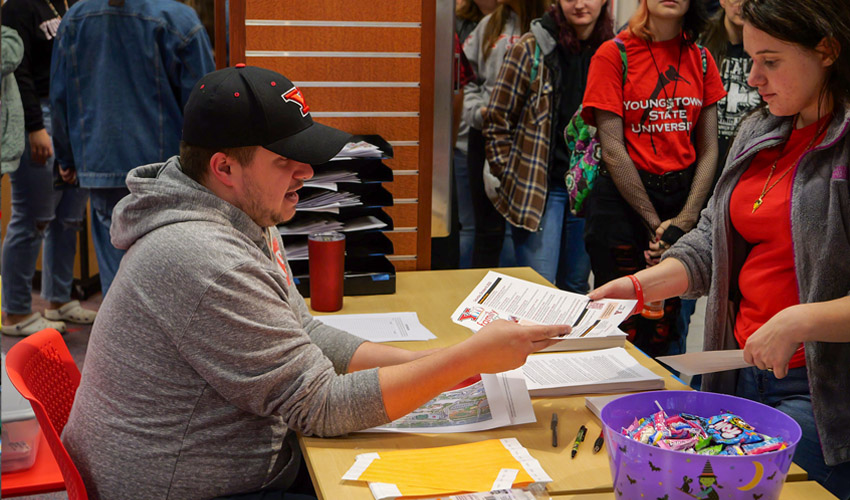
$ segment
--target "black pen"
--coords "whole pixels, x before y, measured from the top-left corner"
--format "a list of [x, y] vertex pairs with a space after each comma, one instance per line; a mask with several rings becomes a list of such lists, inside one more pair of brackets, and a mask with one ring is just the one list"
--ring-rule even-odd
[[557, 448], [558, 444], [557, 430], [558, 422], [558, 418], [556, 413], [553, 413], [552, 416], [550, 426], [552, 433], [552, 446]]
[[600, 451], [604, 443], [604, 431], [600, 431], [600, 435], [599, 436], [596, 440], [594, 444], [593, 451], [594, 454]]
[[581, 425], [576, 437], [574, 444], [571, 451], [571, 458], [574, 458], [577, 454], [580, 443], [584, 441], [587, 429], [584, 425]]

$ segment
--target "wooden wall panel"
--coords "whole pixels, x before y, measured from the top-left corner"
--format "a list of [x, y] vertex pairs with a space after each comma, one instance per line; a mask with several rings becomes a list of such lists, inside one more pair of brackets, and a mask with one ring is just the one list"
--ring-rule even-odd
[[310, 0], [298, 2], [275, 0], [247, 0], [246, 19], [322, 20], [336, 20], [378, 22], [420, 22], [422, 5], [419, 0], [371, 0], [362, 3], [350, 0]]
[[417, 249], [417, 233], [414, 231], [407, 231], [401, 232], [393, 231], [389, 231], [384, 234], [393, 242], [395, 255], [416, 255]]
[[250, 56], [245, 59], [246, 64], [264, 67], [283, 74], [292, 81], [395, 81], [414, 82], [419, 80], [419, 59], [413, 58], [323, 57], [264, 57]]
[[393, 263], [399, 271], [430, 268], [430, 204], [433, 119], [433, 55], [436, 0], [329, 0], [298, 2], [274, 0], [231, 0], [231, 64], [243, 62], [280, 72], [299, 85], [317, 122], [358, 134], [378, 134], [393, 145], [394, 157], [384, 162], [396, 172], [394, 182], [386, 184], [396, 203], [385, 211], [393, 218], [395, 230], [387, 233], [396, 246]]
[[396, 228], [413, 228], [417, 227], [417, 217], [418, 203], [398, 203], [391, 207], [385, 207], [384, 210], [393, 220], [394, 226]]
[[366, 112], [370, 111], [389, 112], [414, 112], [418, 111], [419, 93], [419, 88], [377, 87], [329, 87], [299, 86], [312, 112], [352, 112], [357, 111]]
[[246, 26], [247, 50], [297, 51], [376, 52], [401, 52], [418, 53], [420, 49], [420, 34], [417, 28], [355, 27], [337, 27], [331, 26], [323, 27], [319, 30], [310, 26]]
[[418, 196], [418, 190], [419, 180], [418, 175], [401, 175], [395, 174], [393, 182], [384, 184], [384, 187], [392, 194], [394, 199], [416, 199]]
[[394, 170], [418, 170], [419, 164], [419, 146], [402, 146], [396, 145], [393, 146], [394, 156], [392, 159], [384, 160], [385, 164]]
[[418, 118], [374, 117], [314, 117], [314, 121], [352, 133], [361, 134], [378, 134], [388, 141], [397, 141], [414, 140], [418, 137], [419, 131]]
[[412, 260], [407, 259], [403, 260], [391, 260], [391, 262], [395, 267], [397, 272], [406, 271], [415, 271], [417, 268], [417, 260]]

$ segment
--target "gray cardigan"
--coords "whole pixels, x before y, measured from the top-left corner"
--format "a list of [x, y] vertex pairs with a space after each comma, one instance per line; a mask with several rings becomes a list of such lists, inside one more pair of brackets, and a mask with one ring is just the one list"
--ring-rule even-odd
[[[850, 192], [848, 188], [848, 162], [850, 158], [850, 106], [837, 110], [822, 143], [802, 157], [792, 181], [791, 222], [793, 249], [800, 303], [812, 303], [832, 300], [848, 295], [850, 288]], [[738, 349], [733, 333], [738, 291], [735, 279], [746, 256], [746, 242], [733, 230], [728, 209], [732, 191], [754, 156], [761, 150], [781, 143], [790, 133], [792, 120], [786, 117], [764, 116], [757, 112], [745, 120], [729, 152], [727, 163], [708, 206], [702, 213], [697, 227], [679, 240], [664, 256], [682, 261], [687, 269], [689, 284], [686, 296], [693, 297], [708, 294], [704, 350]], [[826, 462], [829, 466], [850, 460], [850, 374], [850, 343], [806, 342], [805, 354], [814, 414]], [[722, 372], [704, 376], [703, 387], [707, 391], [734, 393], [737, 372]]]

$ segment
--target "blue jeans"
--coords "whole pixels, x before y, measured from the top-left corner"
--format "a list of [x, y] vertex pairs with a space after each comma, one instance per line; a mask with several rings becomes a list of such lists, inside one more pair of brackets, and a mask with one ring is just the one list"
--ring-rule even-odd
[[[13, 314], [31, 314], [31, 305], [32, 282], [40, 249], [43, 243], [41, 294], [47, 301], [62, 303], [69, 302], [72, 289], [74, 263], [76, 252], [77, 233], [82, 226], [86, 200], [88, 193], [86, 189], [65, 185], [58, 189], [54, 189], [53, 156], [49, 157], [45, 163], [36, 163], [31, 157], [31, 147], [27, 136], [24, 151], [18, 170], [10, 173], [12, 210], [2, 254], [2, 297], [3, 311]], [[41, 103], [45, 126], [48, 134], [52, 134], [49, 103], [45, 98]]]
[[589, 290], [590, 259], [586, 251], [583, 238], [585, 219], [573, 215], [569, 210], [568, 194], [565, 188], [558, 185], [550, 185], [539, 232], [532, 232], [516, 227], [510, 228], [518, 266], [530, 266], [560, 289], [582, 294], [586, 294]]
[[802, 428], [802, 437], [796, 448], [793, 460], [807, 472], [810, 479], [818, 482], [840, 499], [850, 499], [850, 461], [831, 467], [825, 464], [814, 419], [806, 369], [802, 367], [791, 369], [785, 378], [777, 379], [772, 372], [751, 367], [739, 370], [739, 375], [736, 395], [765, 404], [781, 411], [794, 419]]
[[102, 293], [105, 297], [118, 270], [120, 262], [125, 252], [114, 247], [111, 242], [110, 233], [113, 209], [119, 200], [130, 193], [126, 188], [97, 188], [91, 190], [91, 218], [92, 236], [98, 263]]
[[463, 269], [471, 267], [472, 252], [475, 235], [475, 219], [471, 199], [468, 193], [470, 192], [469, 179], [466, 154], [458, 149], [454, 149], [454, 166], [455, 188], [457, 192], [458, 216], [460, 224], [459, 241], [459, 253], [460, 257], [459, 268]]

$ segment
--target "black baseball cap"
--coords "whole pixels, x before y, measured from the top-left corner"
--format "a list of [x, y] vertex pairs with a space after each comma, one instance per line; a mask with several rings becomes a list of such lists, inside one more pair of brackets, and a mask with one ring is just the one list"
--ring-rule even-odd
[[212, 149], [254, 146], [261, 146], [284, 157], [313, 165], [327, 162], [352, 140], [352, 136], [346, 132], [314, 122], [301, 92], [290, 80], [276, 71], [241, 64], [209, 73], [196, 82], [184, 109], [183, 140], [189, 144]]

